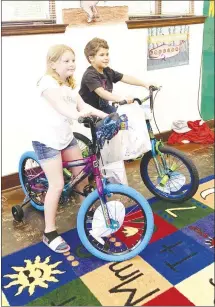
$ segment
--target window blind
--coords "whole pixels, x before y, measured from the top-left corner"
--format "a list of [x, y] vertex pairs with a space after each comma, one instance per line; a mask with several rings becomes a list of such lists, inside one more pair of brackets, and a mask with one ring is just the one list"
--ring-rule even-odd
[[55, 1], [2, 1], [2, 22], [11, 23], [17, 23], [21, 21], [23, 22], [34, 21], [49, 21], [49, 23], [54, 23], [56, 22], [56, 18]]
[[158, 2], [161, 2], [161, 14], [164, 15], [172, 15], [177, 14], [177, 15], [181, 14], [185, 15], [190, 14], [194, 14], [194, 1], [175, 1], [171, 0], [167, 1], [165, 0], [163, 0]]

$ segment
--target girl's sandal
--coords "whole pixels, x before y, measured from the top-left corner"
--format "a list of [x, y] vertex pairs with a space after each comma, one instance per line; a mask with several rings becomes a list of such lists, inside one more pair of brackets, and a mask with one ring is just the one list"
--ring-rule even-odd
[[70, 247], [62, 237], [58, 235], [57, 231], [56, 233], [56, 237], [51, 239], [49, 239], [46, 235], [45, 233], [43, 236], [43, 243], [46, 245], [52, 250], [57, 253], [64, 253], [70, 250]]

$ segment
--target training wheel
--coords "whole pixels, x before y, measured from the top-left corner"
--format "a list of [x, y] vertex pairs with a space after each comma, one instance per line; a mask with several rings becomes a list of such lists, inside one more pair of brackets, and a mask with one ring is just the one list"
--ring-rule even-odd
[[24, 212], [21, 206], [17, 205], [16, 205], [12, 207], [12, 212], [13, 216], [16, 221], [21, 222], [24, 216]]

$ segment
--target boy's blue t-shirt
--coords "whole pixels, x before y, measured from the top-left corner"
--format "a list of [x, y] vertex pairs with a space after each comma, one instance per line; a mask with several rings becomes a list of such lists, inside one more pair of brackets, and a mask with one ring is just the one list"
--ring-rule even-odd
[[102, 109], [102, 105], [107, 102], [96, 94], [95, 91], [97, 88], [102, 87], [106, 90], [110, 92], [112, 92], [113, 88], [113, 83], [115, 83], [121, 80], [123, 76], [124, 75], [108, 67], [103, 69], [103, 74], [99, 73], [93, 66], [89, 66], [91, 67], [88, 67], [84, 74], [82, 78], [81, 85], [79, 92], [80, 95], [85, 102], [94, 107], [101, 110]]

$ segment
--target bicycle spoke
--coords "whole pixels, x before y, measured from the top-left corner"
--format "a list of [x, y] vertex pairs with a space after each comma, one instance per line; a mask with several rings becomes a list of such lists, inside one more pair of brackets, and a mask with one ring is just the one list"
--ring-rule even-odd
[[115, 255], [123, 253], [128, 253], [139, 244], [143, 239], [146, 229], [146, 225], [145, 214], [141, 206], [132, 199], [127, 196], [120, 194], [114, 194], [110, 197], [109, 197], [106, 205], [111, 220], [114, 224], [119, 223], [115, 229], [107, 227], [105, 221], [101, 208], [101, 205], [99, 200], [92, 204], [91, 209], [92, 207], [96, 208], [93, 215], [92, 219], [87, 218], [88, 214], [91, 210], [90, 207], [86, 213], [85, 224], [85, 230], [89, 241], [98, 249], [105, 253]]
[[[36, 204], [40, 206], [44, 206], [44, 201], [47, 190], [47, 187], [41, 182], [41, 178], [44, 178], [43, 172], [39, 164], [34, 160], [30, 158], [27, 158], [23, 164], [22, 174], [23, 176], [23, 182], [28, 192], [30, 197]], [[45, 190], [41, 192], [42, 188], [43, 189]]]
[[[165, 154], [164, 152], [162, 160], [160, 156], [155, 157], [162, 175], [160, 178], [157, 170], [156, 165], [154, 158], [150, 160], [147, 167], [147, 171], [151, 184], [157, 189], [158, 193], [161, 193], [165, 195], [170, 195], [167, 197], [178, 197], [183, 194], [188, 190], [191, 183], [191, 179], [189, 170], [183, 161], [178, 157], [171, 154]], [[169, 178], [164, 185], [165, 186], [159, 184], [162, 179], [166, 174]], [[186, 185], [185, 189], [183, 187]]]

